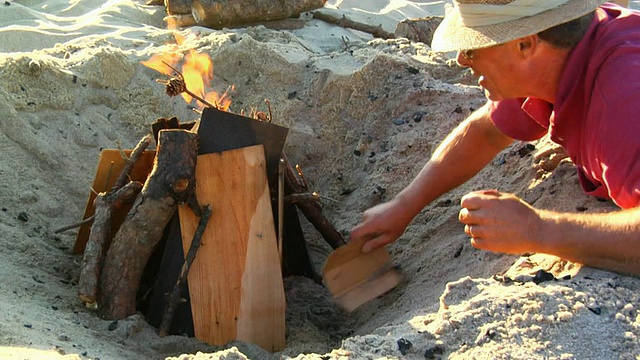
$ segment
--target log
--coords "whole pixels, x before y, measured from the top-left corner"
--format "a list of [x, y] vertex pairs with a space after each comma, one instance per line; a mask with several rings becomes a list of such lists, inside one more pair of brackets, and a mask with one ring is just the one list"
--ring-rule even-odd
[[136, 313], [136, 296], [144, 268], [153, 250], [162, 237], [164, 229], [177, 208], [178, 203], [185, 202], [193, 194], [195, 187], [195, 168], [197, 152], [197, 134], [183, 130], [162, 130], [160, 132], [154, 167], [132, 208], [116, 235], [108, 251], [100, 278], [97, 301], [99, 316], [106, 319], [122, 319]]
[[85, 303], [92, 304], [96, 303], [96, 297], [100, 275], [106, 252], [110, 243], [114, 214], [118, 209], [122, 209], [125, 204], [131, 204], [142, 188], [142, 184], [137, 181], [127, 182], [134, 167], [151, 142], [151, 136], [147, 135], [139, 141], [129, 158], [124, 158], [125, 164], [115, 182], [109, 191], [97, 194], [94, 202], [95, 212], [93, 216], [94, 222], [91, 228], [90, 234], [84, 249], [81, 271], [78, 286], [78, 295]]
[[180, 15], [172, 15], [166, 16], [163, 20], [166, 22], [169, 29], [173, 29], [181, 27], [188, 27], [197, 25], [196, 21], [191, 14], [184, 14]]
[[232, 27], [265, 21], [280, 20], [299, 15], [304, 12], [320, 8], [324, 6], [327, 0], [286, 0], [282, 1], [264, 0], [193, 0], [192, 5], [192, 13], [197, 24], [215, 29], [221, 29], [227, 27]]
[[191, 14], [191, 10], [192, 0], [164, 0], [164, 4], [167, 12], [170, 15], [178, 15]]
[[[312, 197], [305, 198], [299, 197], [295, 203], [302, 213], [319, 232], [330, 246], [335, 249], [346, 244], [346, 242], [341, 234], [336, 230], [323, 213], [319, 203]], [[305, 194], [309, 193], [307, 185], [299, 181], [284, 152], [283, 157], [285, 164], [285, 184], [289, 193], [296, 194]]]
[[98, 194], [95, 200], [95, 215], [90, 235], [85, 247], [78, 285], [78, 294], [81, 300], [88, 304], [92, 304], [96, 302], [96, 297], [100, 275], [108, 245], [108, 242], [111, 231], [112, 216], [115, 209], [119, 208], [123, 202], [132, 201], [142, 188], [141, 182], [131, 182], [114, 192], [104, 193]]

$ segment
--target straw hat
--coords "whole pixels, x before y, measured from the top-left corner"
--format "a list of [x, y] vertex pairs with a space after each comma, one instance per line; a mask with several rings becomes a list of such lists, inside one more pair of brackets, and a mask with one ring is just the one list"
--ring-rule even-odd
[[504, 43], [522, 37], [534, 34], [557, 25], [573, 20], [593, 11], [605, 1], [601, 0], [453, 0], [454, 5], [446, 14], [445, 18], [434, 33], [432, 43], [432, 50], [443, 52], [478, 49]]

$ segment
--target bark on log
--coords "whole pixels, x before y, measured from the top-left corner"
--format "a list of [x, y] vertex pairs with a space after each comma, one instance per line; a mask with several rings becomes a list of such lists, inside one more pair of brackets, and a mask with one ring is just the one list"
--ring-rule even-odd
[[78, 285], [78, 292], [80, 299], [86, 303], [91, 304], [95, 303], [99, 279], [103, 264], [106, 251], [108, 247], [108, 239], [111, 232], [111, 223], [113, 211], [118, 208], [125, 202], [131, 202], [142, 189], [142, 184], [139, 182], [131, 182], [114, 192], [104, 193], [98, 194], [95, 200], [95, 213], [94, 222], [92, 225], [90, 235], [85, 248]]
[[159, 139], [154, 167], [126, 219], [115, 236], [107, 254], [101, 276], [98, 294], [98, 315], [107, 319], [121, 319], [136, 313], [136, 295], [144, 268], [156, 244], [161, 240], [164, 229], [175, 211], [178, 203], [186, 201], [192, 195], [195, 188], [195, 168], [197, 153], [197, 134], [183, 130], [161, 130]]
[[170, 15], [178, 15], [191, 14], [191, 8], [192, 0], [164, 0], [164, 4], [167, 12]]
[[188, 27], [197, 25], [197, 24], [194, 18], [191, 14], [184, 14], [182, 15], [170, 15], [165, 17], [164, 20], [166, 22], [169, 29], [173, 29], [181, 27]]
[[193, 0], [192, 5], [192, 13], [196, 22], [200, 25], [216, 29], [221, 29], [225, 27], [233, 27], [252, 23], [284, 19], [301, 14], [301, 13], [323, 7], [327, 0], [287, 0], [283, 1], [265, 0]]
[[[295, 203], [302, 213], [319, 232], [331, 247], [335, 249], [346, 244], [346, 242], [343, 237], [332, 225], [322, 212], [320, 204], [315, 200], [311, 198], [299, 199]], [[305, 194], [309, 193], [307, 186], [301, 183], [298, 179], [285, 154], [283, 154], [285, 165], [285, 184], [289, 192], [295, 194]]]
[[151, 136], [147, 135], [140, 140], [132, 152], [125, 165], [111, 189], [107, 192], [98, 194], [94, 201], [95, 213], [93, 217], [94, 221], [92, 225], [90, 234], [85, 247], [78, 287], [79, 297], [86, 303], [92, 304], [96, 302], [97, 289], [106, 251], [108, 249], [111, 231], [111, 227], [114, 210], [120, 209], [125, 204], [131, 204], [142, 188], [142, 184], [138, 182], [127, 182], [131, 171], [138, 160], [151, 142]]

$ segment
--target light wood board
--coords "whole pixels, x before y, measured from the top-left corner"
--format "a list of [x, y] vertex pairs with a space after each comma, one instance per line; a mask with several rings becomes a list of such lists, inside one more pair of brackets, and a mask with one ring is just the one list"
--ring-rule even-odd
[[[257, 145], [238, 149], [198, 156], [196, 170], [196, 196], [201, 206], [209, 204], [212, 208], [212, 215], [203, 236], [201, 245], [189, 273], [188, 280], [195, 336], [199, 339], [214, 345], [222, 345], [232, 340], [241, 340], [253, 343], [271, 352], [283, 350], [285, 346], [285, 298], [273, 216], [266, 173], [266, 165], [263, 145]], [[185, 204], [179, 210], [184, 252], [187, 253], [199, 220]]]
[[359, 240], [347, 244], [335, 250], [328, 256], [323, 269], [323, 278], [326, 285], [335, 300], [348, 311], [352, 311], [367, 302], [383, 294], [397, 286], [401, 279], [400, 273], [393, 267], [390, 256], [384, 246], [364, 254], [361, 249], [365, 241]]

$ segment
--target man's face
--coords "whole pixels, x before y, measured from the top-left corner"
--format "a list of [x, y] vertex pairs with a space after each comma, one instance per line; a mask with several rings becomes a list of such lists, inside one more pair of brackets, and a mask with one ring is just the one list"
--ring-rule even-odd
[[513, 49], [517, 44], [511, 42], [486, 48], [473, 50], [465, 52], [459, 52], [457, 56], [457, 61], [461, 66], [470, 68], [473, 75], [478, 78], [478, 85], [482, 87], [487, 98], [494, 101], [510, 98], [520, 97], [524, 96], [523, 83], [520, 70], [518, 72], [517, 54], [513, 53]]

